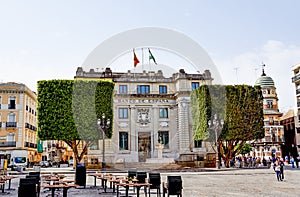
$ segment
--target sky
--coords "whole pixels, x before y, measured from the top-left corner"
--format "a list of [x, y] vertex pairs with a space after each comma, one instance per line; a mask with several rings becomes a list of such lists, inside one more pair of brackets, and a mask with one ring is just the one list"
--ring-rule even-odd
[[[30, 1], [8, 1], [0, 0], [0, 82], [16, 82], [23, 83], [36, 92], [37, 81], [51, 79], [73, 79], [77, 68], [82, 65], [87, 56], [101, 43], [112, 36], [122, 32], [136, 28], [149, 27], [155, 27], [166, 28], [183, 33], [198, 43], [209, 55], [217, 67], [224, 84], [243, 84], [254, 85], [256, 80], [261, 74], [262, 63], [266, 64], [265, 71], [268, 76], [272, 77], [277, 88], [280, 110], [284, 112], [295, 107], [295, 89], [292, 83], [292, 66], [300, 62], [300, 11], [300, 2], [296, 0], [279, 1], [270, 0], [236, 1], [238, 0], [214, 1], [189, 0], [185, 1], [133, 0], [91, 1], [68, 0], [62, 1]], [[166, 52], [153, 49], [153, 53], [157, 61], [165, 65], [174, 64], [174, 57]], [[122, 62], [120, 57], [117, 65], [112, 65], [113, 72], [123, 68], [131, 69], [133, 62]], [[95, 65], [95, 68], [105, 67], [102, 65]]]

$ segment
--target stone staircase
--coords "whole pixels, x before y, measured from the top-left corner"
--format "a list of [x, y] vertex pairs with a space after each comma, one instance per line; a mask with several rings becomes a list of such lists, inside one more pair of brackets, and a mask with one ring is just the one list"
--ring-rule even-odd
[[129, 163], [119, 164], [114, 166], [115, 169], [126, 170], [124, 171], [131, 169], [142, 170], [147, 171], [151, 171], [155, 170], [168, 168], [168, 166], [172, 166], [177, 164], [171, 163], [153, 163], [135, 162], [131, 162]]

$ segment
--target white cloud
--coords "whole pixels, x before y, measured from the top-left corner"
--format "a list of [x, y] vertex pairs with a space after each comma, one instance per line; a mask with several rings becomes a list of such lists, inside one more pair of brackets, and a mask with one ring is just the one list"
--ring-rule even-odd
[[300, 61], [300, 46], [296, 46], [287, 44], [279, 41], [274, 40], [270, 40], [266, 42], [266, 43], [259, 47], [243, 53], [233, 57], [228, 58], [224, 60], [214, 60], [222, 76], [224, 84], [245, 84], [254, 85], [256, 80], [262, 73], [261, 68], [262, 62], [266, 65], [265, 69], [265, 73], [269, 76], [273, 78], [276, 87], [279, 100], [279, 107], [282, 112], [286, 112], [287, 110], [295, 107], [295, 91], [294, 86], [291, 80], [293, 75], [292, 70], [292, 66]]

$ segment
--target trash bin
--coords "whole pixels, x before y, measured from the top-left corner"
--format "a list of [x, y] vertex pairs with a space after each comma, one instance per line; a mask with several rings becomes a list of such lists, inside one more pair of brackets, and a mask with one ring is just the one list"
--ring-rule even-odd
[[86, 166], [82, 163], [77, 163], [76, 167], [75, 178], [75, 184], [78, 184], [80, 186], [84, 186], [85, 188], [86, 184]]

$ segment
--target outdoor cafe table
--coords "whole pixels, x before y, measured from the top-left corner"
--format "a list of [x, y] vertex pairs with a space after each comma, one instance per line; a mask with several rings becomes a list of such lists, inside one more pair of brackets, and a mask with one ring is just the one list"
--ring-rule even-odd
[[[146, 186], [144, 187], [148, 187], [153, 184], [147, 183], [118, 183], [116, 184], [117, 186], [117, 197], [119, 197], [119, 186], [125, 187], [126, 189], [126, 197], [128, 197], [129, 186], [130, 187], [136, 187], [137, 189], [137, 197], [139, 197], [139, 191], [141, 187]], [[147, 196], [147, 188], [145, 191], [145, 196]]]
[[[122, 178], [120, 178], [121, 176], [118, 177], [117, 175], [117, 177], [110, 179], [107, 181], [113, 184], [113, 188], [111, 189], [113, 189], [113, 193], [115, 193], [115, 185], [119, 183], [120, 183], [120, 181], [121, 179], [123, 183], [128, 183], [129, 182], [128, 179]], [[133, 182], [135, 183], [139, 181], [136, 179], [132, 179], [132, 183]]]
[[96, 183], [97, 177], [99, 177], [103, 174], [101, 173], [97, 173], [93, 174], [88, 174], [88, 176], [90, 176], [94, 177], [94, 187], [96, 187]]
[[17, 176], [6, 176], [4, 177], [5, 181], [8, 181], [8, 190], [15, 190], [11, 188], [11, 180], [15, 178], [17, 178]]
[[51, 196], [54, 197], [55, 195], [55, 190], [58, 189], [62, 188], [63, 190], [63, 197], [67, 197], [67, 192], [69, 188], [76, 187], [80, 185], [72, 184], [55, 184], [53, 185], [44, 185], [41, 187], [46, 188], [52, 189], [51, 190]]

